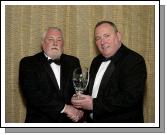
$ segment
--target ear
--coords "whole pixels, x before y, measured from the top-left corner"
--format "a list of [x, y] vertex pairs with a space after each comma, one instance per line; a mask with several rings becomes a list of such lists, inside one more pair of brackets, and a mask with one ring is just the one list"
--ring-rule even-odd
[[122, 39], [122, 35], [118, 30], [117, 35], [117, 36], [120, 42]]

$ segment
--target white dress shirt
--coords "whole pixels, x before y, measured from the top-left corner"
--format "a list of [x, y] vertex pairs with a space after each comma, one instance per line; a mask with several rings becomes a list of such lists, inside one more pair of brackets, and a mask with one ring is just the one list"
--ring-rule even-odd
[[106, 70], [111, 61], [112, 60], [107, 60], [109, 61], [102, 62], [100, 66], [96, 75], [93, 87], [92, 94], [92, 98], [96, 98], [98, 93], [101, 82], [101, 81]]
[[[60, 65], [55, 64], [53, 61], [50, 65], [53, 71], [57, 81], [59, 88], [60, 90]], [[44, 53], [45, 55], [45, 56], [49, 59], [47, 60], [52, 59]]]
[[[101, 82], [102, 79], [105, 72], [111, 61], [112, 60], [107, 60], [109, 61], [102, 62], [100, 66], [96, 75], [93, 87], [92, 94], [92, 98], [96, 98], [98, 94], [99, 89]], [[93, 119], [93, 113], [94, 112], [90, 113], [90, 118]]]

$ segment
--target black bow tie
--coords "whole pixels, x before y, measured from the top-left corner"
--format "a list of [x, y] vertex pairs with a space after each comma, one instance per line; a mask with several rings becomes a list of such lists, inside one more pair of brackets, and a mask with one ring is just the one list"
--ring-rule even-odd
[[108, 61], [112, 59], [112, 57], [107, 57], [109, 58], [103, 57], [102, 60], [102, 62], [104, 62]]
[[58, 65], [62, 64], [60, 63], [60, 59], [53, 59], [55, 60], [51, 59], [48, 59], [49, 64], [51, 64], [53, 62]]

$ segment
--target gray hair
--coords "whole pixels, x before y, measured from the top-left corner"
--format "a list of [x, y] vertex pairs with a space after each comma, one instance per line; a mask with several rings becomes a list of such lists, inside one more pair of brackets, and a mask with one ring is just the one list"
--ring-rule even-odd
[[45, 31], [42, 35], [41, 37], [42, 43], [46, 35], [49, 30], [57, 30], [62, 33], [62, 30], [60, 28], [56, 27], [48, 27], [47, 31], [46, 29]]

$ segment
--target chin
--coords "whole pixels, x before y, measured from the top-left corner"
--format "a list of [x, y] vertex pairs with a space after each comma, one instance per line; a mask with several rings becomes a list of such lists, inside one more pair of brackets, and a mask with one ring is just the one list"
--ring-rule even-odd
[[103, 54], [103, 56], [107, 58], [111, 56], [108, 54]]
[[54, 57], [55, 59], [60, 58], [60, 57], [62, 53], [58, 53], [55, 55], [54, 53]]

